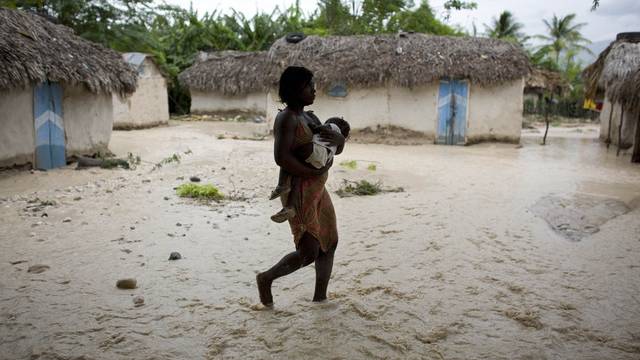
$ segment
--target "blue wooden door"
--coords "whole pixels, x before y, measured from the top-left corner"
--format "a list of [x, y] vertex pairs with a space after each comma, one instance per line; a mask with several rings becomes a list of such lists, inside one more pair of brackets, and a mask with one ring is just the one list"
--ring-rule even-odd
[[50, 169], [66, 165], [65, 150], [65, 137], [63, 121], [62, 102], [62, 89], [59, 84], [46, 82], [39, 85], [34, 88], [34, 113], [36, 141], [36, 168], [43, 169]]
[[468, 82], [459, 80], [442, 80], [440, 83], [438, 99], [438, 119], [436, 143], [440, 144], [457, 145], [464, 145], [465, 141], [468, 89]]

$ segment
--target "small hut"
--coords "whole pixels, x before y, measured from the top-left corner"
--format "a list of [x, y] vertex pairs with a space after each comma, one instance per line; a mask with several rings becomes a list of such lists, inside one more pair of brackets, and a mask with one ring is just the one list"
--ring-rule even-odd
[[138, 73], [138, 81], [136, 91], [132, 94], [126, 97], [122, 97], [117, 94], [113, 94], [114, 118], [114, 129], [120, 129], [124, 130], [146, 128], [167, 124], [169, 119], [169, 109], [166, 77], [152, 56], [142, 53], [132, 52], [134, 53], [123, 53], [123, 59]]
[[599, 56], [596, 61], [585, 69], [583, 74], [586, 84], [585, 96], [589, 99], [597, 99], [604, 96], [604, 102], [600, 117], [601, 126], [600, 137], [607, 145], [612, 144], [617, 146], [617, 153], [633, 151], [632, 161], [640, 163], [640, 32], [634, 33], [620, 33], [617, 37]]
[[191, 95], [191, 113], [200, 114], [211, 114], [234, 115], [242, 114], [255, 115], [265, 115], [267, 87], [266, 83], [267, 57], [265, 52], [219, 51], [221, 52], [201, 53], [194, 65], [187, 69], [179, 75], [179, 80], [182, 85], [188, 87]]
[[267, 109], [267, 120], [272, 122], [279, 106], [275, 88], [278, 76], [286, 66], [295, 65], [304, 66], [313, 71], [318, 89], [315, 102], [310, 108], [322, 119], [337, 115], [342, 116], [349, 121], [354, 129], [391, 125], [421, 132], [442, 144], [469, 144], [481, 141], [519, 142], [522, 120], [524, 80], [530, 70], [527, 55], [518, 47], [508, 42], [487, 38], [453, 37], [401, 33], [397, 35], [307, 37], [300, 41], [288, 41], [286, 37], [276, 41], [268, 53], [271, 61], [270, 80], [271, 89]]
[[122, 59], [118, 53], [80, 38], [69, 28], [54, 24], [35, 14], [22, 11], [0, 8], [0, 122], [3, 128], [0, 134], [0, 166], [8, 166], [30, 163], [38, 168], [47, 169], [65, 165], [67, 157], [80, 154], [93, 154], [107, 150], [113, 123], [112, 93], [125, 94], [135, 91], [136, 74]]
[[562, 95], [569, 87], [567, 80], [558, 72], [540, 68], [534, 67], [528, 77], [525, 83], [524, 96], [526, 102], [528, 100], [536, 104], [542, 101], [545, 94], [552, 94], [557, 97], [561, 97]]

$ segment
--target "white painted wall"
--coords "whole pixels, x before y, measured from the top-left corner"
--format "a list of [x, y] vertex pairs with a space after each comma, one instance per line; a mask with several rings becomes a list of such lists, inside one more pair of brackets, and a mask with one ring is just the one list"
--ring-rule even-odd
[[113, 94], [113, 104], [114, 128], [119, 129], [145, 128], [165, 124], [167, 124], [169, 119], [169, 107], [166, 81], [154, 63], [148, 57], [143, 64], [143, 71], [139, 76], [138, 81], [138, 85], [135, 92], [125, 98], [121, 98], [118, 94]]
[[412, 89], [395, 87], [389, 88], [389, 101], [390, 117], [389, 124], [424, 133], [435, 138], [437, 126], [437, 103], [439, 84], [433, 84]]
[[[437, 101], [439, 86], [438, 82], [430, 85], [412, 89], [395, 87], [381, 87], [369, 89], [348, 89], [348, 96], [343, 98], [330, 97], [320, 90], [314, 104], [308, 107], [323, 121], [332, 116], [343, 116], [355, 130], [380, 125], [393, 125], [435, 136], [437, 129]], [[493, 87], [481, 87], [470, 84], [469, 93], [467, 128], [466, 134], [470, 142], [488, 140], [519, 141], [522, 121], [524, 78]], [[277, 92], [274, 88], [267, 97], [267, 120], [272, 125], [279, 108], [285, 107], [278, 101]]]
[[265, 114], [265, 105], [267, 101], [266, 96], [264, 92], [257, 92], [239, 96], [228, 96], [223, 94], [211, 92], [203, 92], [195, 90], [190, 90], [191, 96], [191, 113], [197, 114], [200, 113], [213, 113], [236, 112], [244, 112], [258, 114]]
[[469, 87], [469, 95], [466, 142], [474, 142], [488, 140], [504, 140], [517, 142], [520, 138], [522, 124], [524, 78], [490, 87], [482, 87], [471, 83]]
[[88, 91], [83, 86], [64, 86], [63, 91], [63, 119], [66, 137], [66, 153], [67, 157], [73, 155], [85, 154], [83, 155], [93, 154], [99, 151], [106, 151], [109, 143], [113, 125], [113, 115], [112, 94], [95, 94]]
[[34, 159], [35, 145], [35, 134], [33, 114], [33, 88], [29, 87], [24, 89], [13, 89], [4, 91], [0, 91], [0, 124], [2, 128], [0, 132], [0, 166], [3, 167], [29, 163], [33, 163]]
[[[607, 139], [609, 131], [609, 117], [613, 109], [611, 121], [611, 132], [610, 134], [611, 144], [616, 145], [618, 144], [619, 134], [619, 128], [622, 109], [619, 104], [612, 105], [612, 104], [605, 95], [605, 98], [602, 110], [600, 114], [600, 138], [603, 142]], [[629, 111], [625, 109], [621, 132], [622, 132], [622, 142], [623, 148], [629, 147], [634, 144], [635, 128], [639, 114], [640, 109], [635, 109], [635, 111]]]

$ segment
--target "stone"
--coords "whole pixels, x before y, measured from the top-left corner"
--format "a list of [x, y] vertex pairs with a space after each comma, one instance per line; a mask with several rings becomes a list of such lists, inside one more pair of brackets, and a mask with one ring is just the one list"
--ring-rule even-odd
[[71, 222], [73, 220], [69, 217], [65, 217], [67, 218], [64, 218], [62, 222], [65, 223]]
[[127, 278], [125, 279], [121, 279], [116, 282], [116, 287], [120, 289], [135, 289], [137, 286], [137, 280], [133, 278]]
[[198, 177], [196, 176], [192, 176], [189, 178], [191, 182], [199, 182], [202, 180]]
[[180, 253], [176, 252], [172, 252], [170, 255], [168, 260], [172, 261], [177, 260], [183, 259]]
[[34, 265], [29, 267], [27, 271], [30, 273], [39, 274], [44, 272], [49, 269], [50, 269], [50, 266], [46, 265], [42, 265], [38, 264], [39, 265]]
[[135, 296], [133, 299], [134, 306], [137, 307], [143, 306], [145, 302], [144, 297], [139, 295], [140, 296]]

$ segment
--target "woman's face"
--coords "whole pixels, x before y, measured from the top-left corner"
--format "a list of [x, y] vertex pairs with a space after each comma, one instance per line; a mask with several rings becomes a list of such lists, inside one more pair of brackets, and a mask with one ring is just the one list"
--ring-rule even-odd
[[310, 81], [310, 82], [306, 84], [302, 90], [300, 97], [300, 99], [303, 105], [306, 106], [313, 104], [315, 97], [316, 92], [315, 88], [315, 84], [313, 80]]

